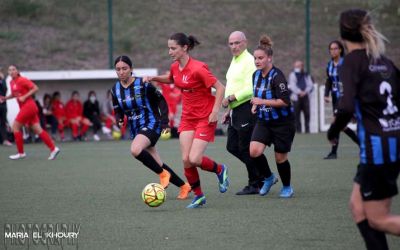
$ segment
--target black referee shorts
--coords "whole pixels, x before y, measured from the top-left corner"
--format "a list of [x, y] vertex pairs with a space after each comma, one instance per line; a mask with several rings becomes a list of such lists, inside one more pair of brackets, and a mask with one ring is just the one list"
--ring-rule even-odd
[[268, 122], [257, 121], [252, 134], [251, 141], [256, 141], [264, 144], [268, 146], [274, 145], [274, 151], [278, 153], [287, 153], [291, 151], [291, 148], [296, 131], [294, 122], [290, 121], [282, 123], [269, 124]]
[[398, 194], [397, 179], [399, 175], [400, 169], [400, 162], [394, 163], [381, 165], [363, 164], [359, 164], [356, 175], [354, 178], [354, 182], [359, 183], [361, 191], [361, 195], [364, 201], [377, 200], [381, 200], [392, 197]]

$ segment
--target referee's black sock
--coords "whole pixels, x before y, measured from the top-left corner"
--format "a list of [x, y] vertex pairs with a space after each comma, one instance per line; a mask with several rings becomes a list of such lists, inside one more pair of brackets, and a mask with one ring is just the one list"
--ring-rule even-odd
[[167, 165], [164, 163], [163, 162], [162, 168], [166, 170], [171, 174], [170, 181], [173, 184], [178, 187], [180, 187], [185, 184], [183, 180]]
[[154, 172], [158, 174], [162, 173], [163, 171], [163, 169], [151, 155], [151, 154], [146, 151], [147, 150], [142, 150], [140, 154], [137, 156], [135, 158], [142, 162], [144, 165]]
[[284, 161], [286, 162], [280, 163], [275, 163], [277, 164], [277, 168], [282, 182], [283, 186], [290, 186], [291, 176], [291, 169], [290, 164], [288, 160]]
[[257, 166], [257, 167], [261, 176], [264, 178], [269, 178], [272, 174], [272, 173], [269, 166], [267, 159], [264, 154], [261, 154], [261, 155], [255, 158], [251, 158], [254, 164], [252, 165]]
[[343, 131], [346, 135], [350, 137], [354, 143], [355, 142], [358, 146], [359, 144], [359, 140], [355, 132], [348, 127], [346, 127]]
[[364, 239], [364, 241], [368, 250], [389, 250], [388, 246], [385, 233], [381, 231], [376, 230], [370, 227], [370, 226], [367, 219], [365, 219], [357, 224], [357, 226], [361, 234]]

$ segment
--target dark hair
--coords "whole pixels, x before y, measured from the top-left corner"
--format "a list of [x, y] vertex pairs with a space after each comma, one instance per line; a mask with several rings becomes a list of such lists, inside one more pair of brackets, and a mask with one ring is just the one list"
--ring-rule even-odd
[[59, 91], [55, 91], [52, 95], [53, 100], [56, 96], [59, 96], [60, 98], [61, 95]]
[[172, 35], [171, 35], [169, 39], [169, 40], [173, 40], [177, 42], [177, 44], [183, 47], [183, 46], [187, 45], [188, 47], [188, 51], [193, 49], [196, 46], [200, 44], [200, 43], [195, 37], [191, 35], [187, 36], [186, 34], [182, 33], [176, 33]]
[[94, 90], [90, 90], [88, 93], [88, 97], [89, 99], [91, 95], [94, 94], [96, 97], [96, 94]]
[[341, 50], [340, 55], [340, 57], [344, 57], [345, 53], [344, 47], [342, 43], [341, 42], [337, 40], [334, 40], [330, 42], [328, 48], [329, 50], [332, 44], [336, 44], [339, 48]]
[[53, 102], [52, 101], [52, 97], [49, 95], [51, 94], [45, 93], [43, 97], [43, 105], [45, 105], [45, 100], [48, 99], [51, 101], [49, 103]]
[[361, 43], [365, 43], [366, 51], [368, 56], [372, 56], [375, 60], [385, 53], [385, 46], [384, 41], [388, 40], [379, 32], [378, 32], [373, 24], [370, 16], [367, 11], [359, 9], [351, 9], [341, 13], [340, 18], [340, 34], [343, 39], [352, 42]]
[[266, 54], [267, 56], [271, 56], [273, 55], [273, 51], [272, 49], [273, 43], [270, 37], [266, 35], [262, 35], [260, 38], [259, 43], [255, 50], [263, 50]]
[[80, 93], [76, 90], [75, 90], [71, 93], [71, 97], [77, 94], [78, 96], [79, 94]]
[[122, 56], [118, 56], [115, 60], [114, 64], [114, 68], [116, 64], [121, 61], [127, 64], [127, 66], [128, 64], [131, 69], [133, 65], [131, 60], [128, 56], [124, 55], [120, 55]]

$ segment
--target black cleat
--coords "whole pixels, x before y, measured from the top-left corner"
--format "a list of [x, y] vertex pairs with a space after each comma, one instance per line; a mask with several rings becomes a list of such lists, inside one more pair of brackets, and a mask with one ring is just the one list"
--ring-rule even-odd
[[329, 153], [326, 157], [322, 158], [326, 160], [329, 159], [337, 159], [337, 154], [335, 153], [331, 153], [333, 152]]
[[246, 195], [259, 194], [259, 188], [252, 186], [245, 186], [242, 190], [237, 192], [236, 195]]

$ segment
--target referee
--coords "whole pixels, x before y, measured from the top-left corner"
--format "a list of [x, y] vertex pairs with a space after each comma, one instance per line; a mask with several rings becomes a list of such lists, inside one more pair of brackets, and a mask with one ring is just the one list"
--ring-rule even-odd
[[245, 34], [240, 31], [235, 31], [229, 35], [228, 45], [233, 56], [232, 60], [226, 75], [227, 80], [225, 94], [222, 104], [225, 108], [228, 108], [223, 117], [223, 123], [228, 125], [228, 131], [227, 150], [245, 164], [248, 174], [248, 185], [235, 194], [242, 195], [258, 194], [260, 185], [262, 187], [262, 180], [255, 164], [252, 164], [249, 152], [250, 140], [254, 125], [255, 117], [251, 112], [251, 106], [250, 101], [252, 97], [252, 75], [255, 71], [254, 58], [247, 50], [247, 42]]

